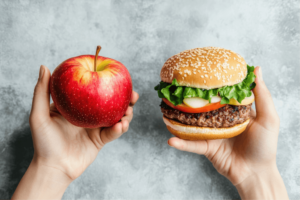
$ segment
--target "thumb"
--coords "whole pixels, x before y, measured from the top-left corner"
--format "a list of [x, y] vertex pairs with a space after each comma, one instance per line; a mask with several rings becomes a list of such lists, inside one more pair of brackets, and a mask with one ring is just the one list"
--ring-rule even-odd
[[255, 80], [256, 86], [253, 90], [255, 97], [255, 105], [258, 119], [259, 118], [270, 119], [274, 119], [278, 118], [278, 116], [272, 99], [271, 94], [265, 84], [263, 80], [262, 71], [260, 67], [256, 67], [254, 71], [256, 78]]
[[34, 94], [33, 99], [31, 112], [30, 117], [30, 121], [32, 122], [34, 121], [48, 119], [46, 118], [51, 116], [49, 115], [50, 109], [50, 95], [49, 90], [50, 72], [48, 68], [42, 65], [41, 65], [39, 73], [39, 78], [34, 90]]
[[187, 140], [180, 139], [176, 137], [173, 137], [168, 140], [168, 143], [170, 146], [182, 151], [186, 151], [199, 154], [206, 155], [207, 155], [208, 149], [208, 144], [206, 140], [191, 141]]

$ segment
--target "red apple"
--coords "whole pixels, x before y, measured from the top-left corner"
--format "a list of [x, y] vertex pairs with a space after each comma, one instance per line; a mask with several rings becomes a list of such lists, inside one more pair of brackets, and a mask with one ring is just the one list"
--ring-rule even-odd
[[99, 56], [97, 55], [102, 47], [98, 46], [96, 55], [84, 55], [68, 59], [59, 65], [54, 71], [50, 80], [50, 90], [52, 98], [58, 111], [71, 123], [77, 126], [88, 128], [107, 127], [112, 126], [120, 120], [124, 114], [130, 102], [132, 90], [132, 83], [130, 75], [126, 67], [121, 63], [113, 59]]

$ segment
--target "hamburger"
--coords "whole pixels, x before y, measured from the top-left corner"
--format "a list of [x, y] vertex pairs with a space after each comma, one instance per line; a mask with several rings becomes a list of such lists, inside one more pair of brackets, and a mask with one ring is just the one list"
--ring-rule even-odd
[[166, 125], [168, 130], [174, 135], [182, 139], [191, 140], [200, 140], [230, 138], [238, 135], [245, 130], [249, 122], [251, 106], [254, 101], [254, 96], [252, 90], [255, 86], [254, 66], [248, 66], [243, 58], [238, 54], [230, 50], [214, 47], [204, 47], [184, 51], [169, 58], [164, 64], [160, 72], [161, 82], [154, 88], [157, 92], [162, 101], [160, 105], [163, 116], [163, 120]]

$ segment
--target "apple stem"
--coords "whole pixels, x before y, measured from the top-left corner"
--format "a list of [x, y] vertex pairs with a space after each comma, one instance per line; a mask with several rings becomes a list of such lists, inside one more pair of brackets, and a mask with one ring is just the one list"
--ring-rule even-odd
[[94, 63], [94, 71], [96, 72], [97, 61], [98, 55], [101, 49], [101, 46], [98, 45], [96, 49], [96, 51]]

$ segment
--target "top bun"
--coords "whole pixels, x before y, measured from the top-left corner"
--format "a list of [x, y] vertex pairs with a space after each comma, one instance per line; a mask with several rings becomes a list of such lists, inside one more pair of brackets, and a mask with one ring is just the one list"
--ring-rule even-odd
[[189, 50], [184, 51], [169, 58], [165, 63], [162, 68], [160, 75], [162, 82], [172, 83], [172, 79], [176, 79], [179, 85], [197, 88], [206, 89], [210, 89], [219, 88], [224, 86], [228, 86], [236, 84], [242, 82], [245, 78], [247, 74], [247, 65], [244, 59], [238, 54], [230, 50], [214, 47], [206, 47], [202, 48], [197, 48]]

